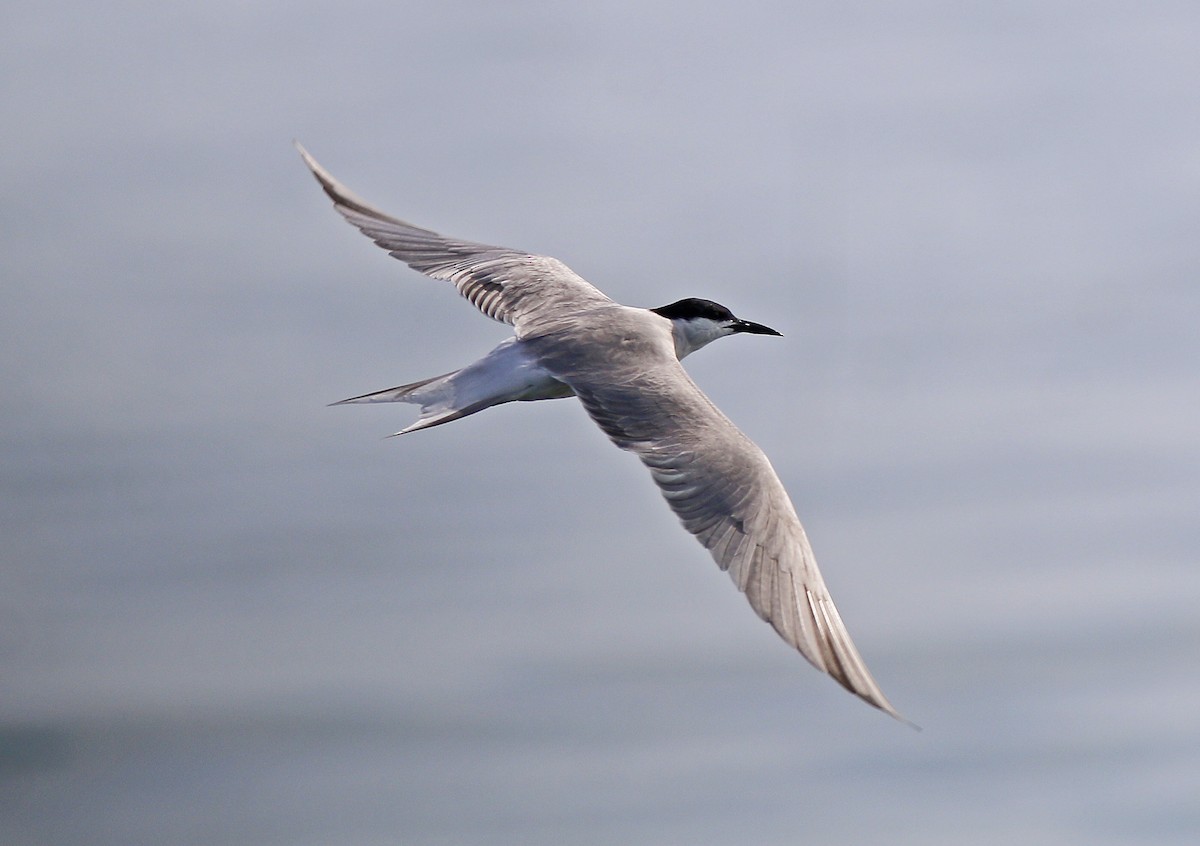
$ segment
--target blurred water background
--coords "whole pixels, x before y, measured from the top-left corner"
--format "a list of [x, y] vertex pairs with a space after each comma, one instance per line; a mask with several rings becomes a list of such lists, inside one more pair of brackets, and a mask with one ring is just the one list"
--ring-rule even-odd
[[[0, 408], [0, 841], [13, 846], [487, 844], [1195, 844], [1200, 836], [1200, 389], [1200, 145], [1200, 8], [1188, 3], [484, 3], [65, 3], [9, 7], [0, 28], [0, 233]], [[705, 295], [786, 336], [732, 339], [687, 361], [698, 383], [771, 457], [794, 498], [846, 621], [887, 694], [924, 732], [913, 732], [850, 697], [784, 647], [671, 517], [640, 464], [611, 447], [573, 400], [508, 407], [390, 442], [381, 438], [413, 419], [407, 406], [326, 409], [326, 402], [463, 366], [506, 336], [447, 289], [406, 270], [338, 220], [289, 145], [295, 137], [356, 191], [395, 214], [453, 235], [556, 255], [616, 299], [645, 307]]]

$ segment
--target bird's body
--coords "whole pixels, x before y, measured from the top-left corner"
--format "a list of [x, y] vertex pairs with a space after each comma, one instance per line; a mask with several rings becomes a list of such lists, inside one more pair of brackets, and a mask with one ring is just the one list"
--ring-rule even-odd
[[516, 333], [479, 360], [458, 371], [342, 401], [347, 402], [406, 402], [421, 405], [419, 419], [397, 435], [449, 422], [501, 403], [577, 396], [590, 416], [619, 448], [635, 453], [647, 466], [671, 508], [745, 594], [756, 612], [812, 663], [869, 703], [900, 719], [867, 670], [833, 604], [793, 505], [766, 456], [707, 398], [682, 368], [679, 360], [716, 339], [738, 333], [779, 335], [774, 329], [737, 318], [724, 307], [707, 300], [686, 299], [652, 310], [617, 304], [556, 259], [447, 238], [385, 214], [354, 196], [300, 147], [302, 157], [343, 216], [392, 255], [430, 277], [452, 282], [462, 295], [488, 316], [512, 325]]
[[569, 397], [574, 395], [570, 387], [557, 379], [539, 363], [529, 344], [514, 337], [506, 340], [482, 358], [460, 370], [412, 383], [344, 400], [334, 404], [404, 402], [421, 405], [421, 412], [416, 422], [395, 434], [399, 435], [448, 422], [505, 402], [538, 400]]

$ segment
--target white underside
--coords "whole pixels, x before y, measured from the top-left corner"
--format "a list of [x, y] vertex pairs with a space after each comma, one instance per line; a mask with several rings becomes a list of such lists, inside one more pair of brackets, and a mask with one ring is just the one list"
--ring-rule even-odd
[[418, 421], [394, 434], [399, 435], [452, 421], [495, 405], [516, 401], [532, 401], [574, 396], [573, 392], [568, 386], [554, 378], [533, 359], [525, 345], [514, 337], [504, 341], [482, 358], [463, 369], [441, 376], [345, 401], [351, 403], [402, 402], [421, 405]]

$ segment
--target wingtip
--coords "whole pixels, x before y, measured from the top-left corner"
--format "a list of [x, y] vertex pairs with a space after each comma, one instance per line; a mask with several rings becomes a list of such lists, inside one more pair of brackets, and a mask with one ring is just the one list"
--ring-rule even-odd
[[[379, 220], [411, 226], [371, 205], [364, 200], [339, 181], [316, 160], [298, 140], [293, 139], [293, 143], [302, 159], [325, 193], [333, 202], [336, 209], [345, 217], [349, 213], [365, 215]], [[353, 219], [347, 218], [351, 223], [357, 225]]]
[[303, 161], [311, 168], [315, 162], [311, 155], [298, 139], [293, 138], [292, 142], [294, 147], [300, 155]]
[[869, 704], [901, 723], [918, 732], [923, 731], [922, 727], [904, 716], [900, 713], [885, 699], [878, 701], [859, 696]]
[[923, 730], [922, 726], [912, 721], [893, 709], [883, 709], [888, 715], [904, 725], [918, 732], [922, 732]]
[[332, 178], [307, 150], [298, 140], [293, 139], [293, 144], [305, 164], [323, 186], [327, 185], [335, 181]]

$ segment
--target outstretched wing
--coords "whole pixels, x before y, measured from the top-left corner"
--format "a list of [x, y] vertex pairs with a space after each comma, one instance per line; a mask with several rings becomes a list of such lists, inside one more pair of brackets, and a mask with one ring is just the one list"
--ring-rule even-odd
[[451, 239], [393, 217], [366, 203], [330, 175], [301, 145], [296, 143], [302, 158], [342, 216], [377, 244], [414, 269], [432, 278], [452, 282], [460, 293], [488, 317], [513, 325], [520, 336], [541, 319], [551, 319], [556, 315], [586, 307], [611, 303], [610, 299], [555, 258], [530, 254], [506, 248]]
[[727, 571], [758, 614], [809, 661], [870, 704], [903, 721], [881, 691], [855, 647], [829, 593], [805, 533], [785, 489], [764, 453], [713, 404], [688, 376], [671, 351], [669, 343], [638, 345], [627, 352], [607, 346], [557, 342], [549, 337], [540, 344], [539, 361], [576, 392], [590, 416], [619, 448], [638, 454], [683, 525], [709, 550], [719, 567]]

